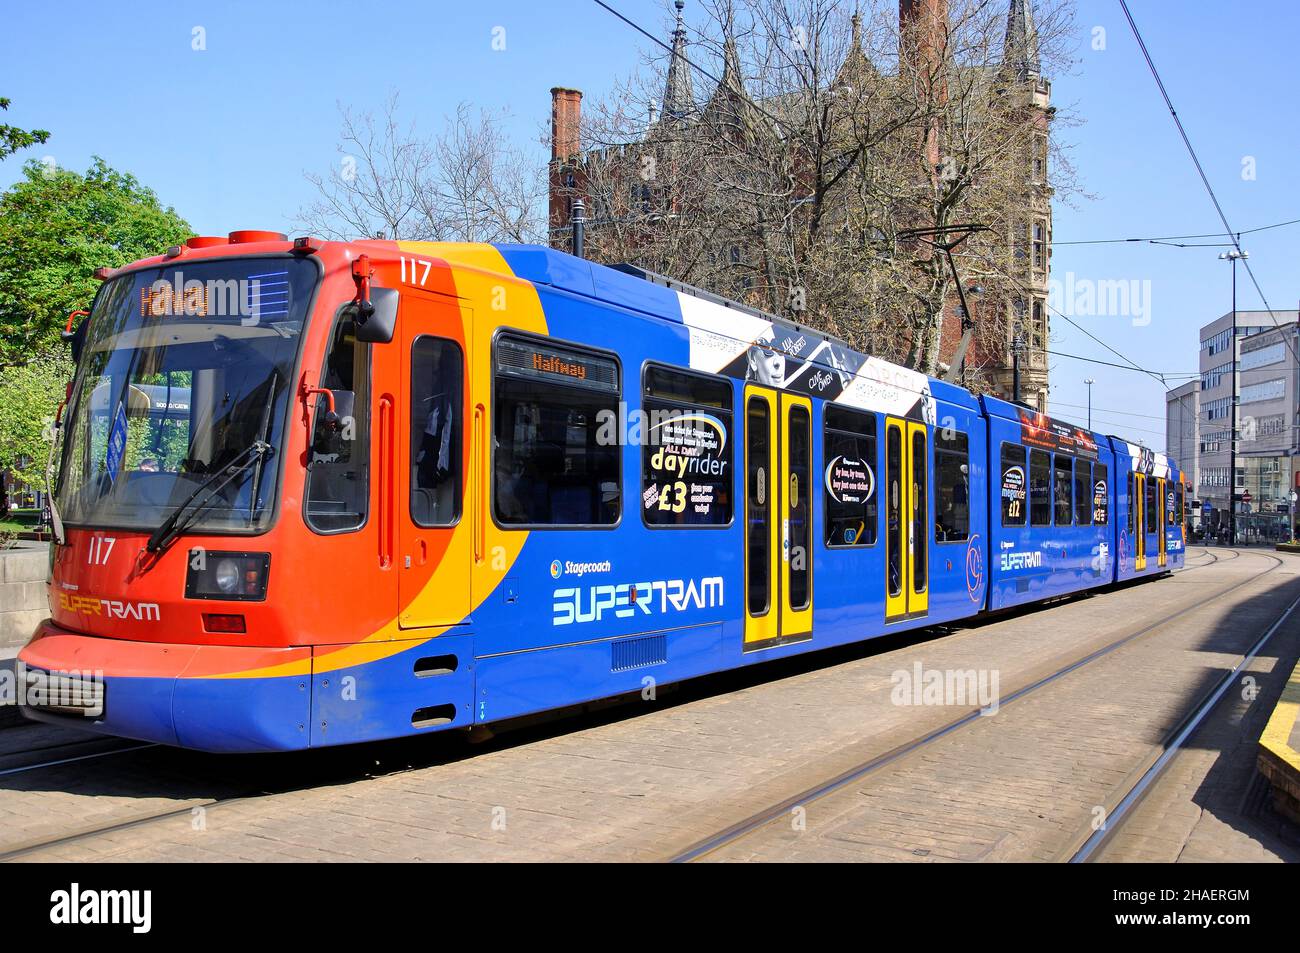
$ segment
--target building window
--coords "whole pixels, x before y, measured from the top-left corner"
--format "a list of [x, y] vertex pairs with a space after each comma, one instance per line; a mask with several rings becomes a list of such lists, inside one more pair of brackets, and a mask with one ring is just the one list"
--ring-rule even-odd
[[652, 526], [723, 526], [732, 521], [732, 386], [724, 379], [648, 365], [643, 372], [643, 404], [646, 414], [642, 463], [642, 513], [645, 523]]
[[612, 526], [620, 520], [621, 506], [619, 440], [598, 439], [602, 420], [616, 419], [621, 386], [618, 363], [612, 356], [535, 339], [510, 336], [497, 340], [496, 355], [493, 504], [496, 521], [507, 527]]
[[1240, 394], [1239, 403], [1244, 404], [1263, 401], [1281, 399], [1285, 394], [1285, 379], [1276, 379], [1267, 381], [1245, 385], [1240, 388]]
[[826, 462], [824, 493], [825, 517], [825, 545], [832, 548], [873, 545], [876, 540], [878, 522], [876, 416], [827, 405], [824, 414], [824, 458]]
[[460, 347], [455, 341], [420, 335], [412, 345], [410, 424], [410, 512], [412, 521], [419, 526], [448, 526], [457, 522], [461, 512], [462, 455], [463, 359]]
[[969, 462], [967, 434], [939, 427], [936, 431], [935, 448], [936, 497], [936, 538], [939, 543], [966, 540], [969, 534]]
[[1202, 373], [1201, 378], [1201, 391], [1217, 388], [1221, 383], [1224, 376], [1231, 374], [1232, 363], [1224, 363]]
[[1230, 416], [1231, 408], [1231, 398], [1222, 398], [1206, 402], [1205, 405], [1206, 420], [1215, 420], [1226, 419]]
[[1286, 344], [1282, 342], [1268, 344], [1249, 351], [1243, 351], [1240, 357], [1240, 369], [1244, 371], [1270, 365], [1286, 359]]
[[1056, 454], [1053, 459], [1053, 478], [1055, 506], [1055, 524], [1059, 526], [1067, 526], [1072, 525], [1072, 502], [1071, 487], [1073, 476], [1072, 460], [1068, 455]]
[[1033, 226], [1033, 262], [1035, 268], [1045, 268], [1047, 260], [1046, 232], [1044, 223], [1036, 222]]

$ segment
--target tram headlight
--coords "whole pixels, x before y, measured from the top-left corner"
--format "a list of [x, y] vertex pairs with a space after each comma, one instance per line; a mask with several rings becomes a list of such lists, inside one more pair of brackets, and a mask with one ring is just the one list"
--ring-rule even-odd
[[241, 601], [264, 601], [266, 597], [270, 557], [269, 553], [221, 552], [195, 548], [189, 552], [185, 594], [187, 598], [214, 599]]
[[219, 561], [215, 570], [214, 577], [217, 587], [224, 593], [230, 594], [236, 592], [240, 579], [239, 567], [233, 559], [226, 558]]

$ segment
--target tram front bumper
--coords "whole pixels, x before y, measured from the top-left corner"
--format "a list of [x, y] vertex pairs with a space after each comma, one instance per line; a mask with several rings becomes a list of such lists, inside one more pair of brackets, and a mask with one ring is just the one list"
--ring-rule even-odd
[[307, 647], [277, 648], [156, 643], [88, 636], [66, 630], [46, 620], [17, 658], [16, 700], [27, 718], [106, 734], [200, 750], [229, 753], [291, 750], [309, 747], [311, 701], [311, 649]]

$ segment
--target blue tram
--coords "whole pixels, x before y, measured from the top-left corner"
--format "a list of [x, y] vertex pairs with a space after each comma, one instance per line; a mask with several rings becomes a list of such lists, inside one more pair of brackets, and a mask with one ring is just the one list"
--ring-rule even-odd
[[[67, 528], [53, 555], [51, 614], [20, 657], [34, 673], [93, 672], [99, 686], [85, 705], [29, 700], [28, 715], [110, 733], [213, 751], [277, 750], [332, 745], [480, 725], [916, 627], [936, 625], [1176, 569], [1184, 561], [1182, 473], [1165, 456], [865, 355], [821, 333], [633, 268], [607, 268], [547, 248], [376, 241], [338, 243], [239, 232], [178, 251], [188, 276], [289, 275], [275, 317], [167, 314], [181, 347], [138, 359], [157, 307], [134, 314], [135, 286], [181, 266], [174, 254], [114, 271], [95, 304], [69, 407], [57, 502]], [[148, 423], [152, 379], [132, 380], [137, 367], [182, 373], [191, 395], [173, 461], [133, 469], [128, 433]], [[250, 421], [223, 420], [219, 431], [259, 435], [256, 466], [215, 466], [213, 415], [243, 409]], [[117, 451], [94, 444], [89, 410], [98, 401], [117, 408]], [[224, 480], [198, 516], [170, 486], [205, 489], [199, 457]], [[239, 376], [246, 399], [212, 403]], [[364, 325], [357, 303], [373, 294], [378, 315]], [[339, 442], [339, 417], [354, 426], [352, 443]], [[237, 367], [220, 353], [244, 348]]]

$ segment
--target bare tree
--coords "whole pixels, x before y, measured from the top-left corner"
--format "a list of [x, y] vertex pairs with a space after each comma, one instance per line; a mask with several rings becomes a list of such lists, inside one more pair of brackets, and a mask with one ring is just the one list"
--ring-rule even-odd
[[318, 193], [316, 200], [298, 213], [301, 225], [311, 232], [338, 239], [380, 235], [393, 239], [481, 242], [533, 242], [542, 240], [546, 187], [543, 171], [505, 135], [502, 116], [460, 104], [437, 135], [425, 139], [413, 124], [401, 121], [397, 96], [388, 97], [379, 116], [341, 107], [340, 162], [328, 175], [305, 174]]
[[[579, 160], [572, 192], [590, 197], [595, 208], [587, 242], [590, 256], [605, 261], [628, 260], [817, 326], [875, 353], [934, 374], [959, 329], [948, 262], [934, 242], [957, 238], [956, 226], [979, 224], [953, 252], [964, 287], [980, 285], [981, 336], [970, 353], [1005, 353], [1008, 305], [1028, 283], [1028, 210], [1051, 188], [1031, 176], [1051, 113], [1037, 107], [1023, 77], [1003, 61], [1007, 5], [983, 0], [950, 0], [947, 28], [924, 36], [900, 36], [894, 0], [704, 0], [705, 22], [692, 37], [689, 57], [719, 80], [692, 109], [656, 115], [665, 58], [652, 59], [605, 102], [587, 108], [582, 140], [594, 147]], [[1038, 45], [1043, 61], [1060, 67], [1071, 22], [1071, 0], [1038, 0]], [[1068, 181], [1068, 165], [1052, 162], [1053, 181]], [[970, 361], [978, 385], [978, 356]]]

